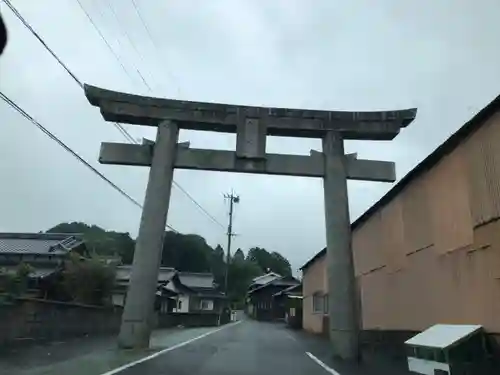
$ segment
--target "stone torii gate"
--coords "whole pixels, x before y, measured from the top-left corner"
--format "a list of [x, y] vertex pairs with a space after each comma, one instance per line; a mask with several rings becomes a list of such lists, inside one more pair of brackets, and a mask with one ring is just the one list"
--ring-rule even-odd
[[[99, 107], [104, 120], [130, 124], [154, 126], [158, 128], [155, 142], [145, 142], [141, 145], [116, 143], [101, 143], [99, 163], [151, 167], [135, 250], [130, 284], [124, 309], [118, 343], [123, 348], [148, 347], [152, 325], [153, 308], [174, 168], [323, 178], [326, 221], [330, 335], [334, 353], [345, 359], [357, 359], [359, 355], [359, 317], [352, 250], [347, 188], [347, 179], [388, 182], [395, 182], [395, 166], [393, 162], [357, 159], [357, 154], [344, 155], [344, 140], [391, 140], [416, 117], [416, 109], [376, 112], [343, 112], [254, 107], [153, 98], [111, 91], [85, 84], [85, 95], [91, 104]], [[186, 129], [232, 133], [237, 133], [236, 151], [193, 149], [187, 143], [178, 143], [179, 129]], [[311, 151], [311, 155], [266, 154], [266, 135], [322, 139], [322, 152]]]

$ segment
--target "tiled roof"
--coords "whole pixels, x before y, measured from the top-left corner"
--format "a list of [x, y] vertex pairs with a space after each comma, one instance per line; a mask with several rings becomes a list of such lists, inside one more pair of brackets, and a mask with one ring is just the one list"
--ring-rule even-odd
[[227, 297], [226, 296], [225, 293], [212, 289], [208, 289], [206, 290], [198, 290], [197, 293], [198, 296], [203, 298], [219, 298], [223, 299]]
[[56, 255], [65, 254], [69, 251], [77, 247], [83, 243], [82, 235], [76, 234], [39, 233], [0, 233], [0, 254], [11, 254]]
[[[214, 286], [214, 277], [212, 273], [202, 273], [180, 272], [176, 271], [174, 268], [168, 267], [161, 267], [159, 271], [158, 283], [165, 284], [163, 288], [172, 291], [176, 290], [171, 283], [166, 283], [169, 281], [176, 275], [181, 284], [193, 292], [204, 294], [219, 295]], [[127, 287], [130, 280], [131, 269], [130, 265], [116, 267], [116, 286]]]
[[214, 289], [214, 277], [212, 273], [200, 273], [182, 272], [178, 272], [179, 279], [182, 284], [190, 288], [205, 288]]

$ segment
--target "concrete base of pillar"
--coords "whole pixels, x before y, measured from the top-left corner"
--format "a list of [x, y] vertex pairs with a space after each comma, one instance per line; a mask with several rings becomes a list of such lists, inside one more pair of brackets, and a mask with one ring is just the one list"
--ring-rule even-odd
[[149, 322], [145, 321], [123, 321], [118, 339], [118, 347], [122, 349], [145, 349], [149, 348], [150, 340], [150, 326]]

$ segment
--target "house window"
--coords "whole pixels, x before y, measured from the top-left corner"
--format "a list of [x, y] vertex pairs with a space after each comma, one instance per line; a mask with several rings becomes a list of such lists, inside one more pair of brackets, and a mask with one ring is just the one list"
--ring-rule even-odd
[[178, 310], [182, 310], [182, 301], [180, 300], [178, 300], [177, 308]]
[[323, 304], [324, 309], [323, 311], [325, 315], [328, 315], [329, 311], [329, 307], [328, 294], [325, 294], [323, 297]]
[[200, 303], [200, 309], [203, 310], [213, 310], [213, 301], [211, 300], [201, 300]]
[[324, 302], [323, 297], [321, 293], [317, 292], [318, 293], [314, 293], [313, 298], [313, 312], [316, 313], [322, 313], [324, 312], [323, 303]]

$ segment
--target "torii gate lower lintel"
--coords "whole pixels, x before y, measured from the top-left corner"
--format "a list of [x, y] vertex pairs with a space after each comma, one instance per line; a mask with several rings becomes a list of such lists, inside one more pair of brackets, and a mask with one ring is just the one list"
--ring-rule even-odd
[[[132, 273], [119, 336], [119, 345], [123, 347], [148, 347], [152, 323], [153, 309], [164, 231], [168, 209], [174, 168], [313, 177], [323, 177], [324, 184], [329, 296], [330, 336], [334, 352], [344, 359], [357, 359], [359, 355], [359, 319], [351, 241], [347, 188], [347, 179], [389, 182], [395, 181], [395, 166], [392, 162], [357, 159], [357, 154], [344, 155], [343, 139], [380, 140], [391, 140], [416, 117], [416, 109], [378, 112], [339, 112], [253, 107], [152, 98], [116, 92], [85, 85], [85, 94], [92, 105], [100, 107], [103, 117], [109, 121], [158, 127], [156, 141], [137, 145], [117, 143], [102, 143], [99, 161], [104, 164], [151, 166], [133, 263]], [[191, 149], [188, 143], [178, 143], [179, 128], [237, 133], [236, 151]], [[322, 139], [323, 152], [311, 151], [311, 155], [293, 155], [269, 154], [265, 152], [266, 135], [287, 136]]]

